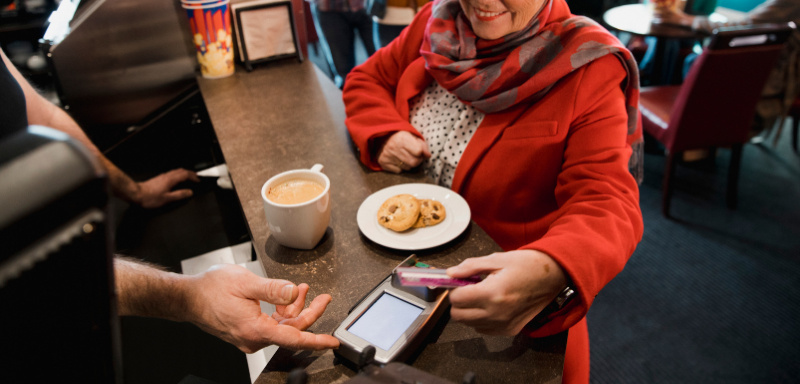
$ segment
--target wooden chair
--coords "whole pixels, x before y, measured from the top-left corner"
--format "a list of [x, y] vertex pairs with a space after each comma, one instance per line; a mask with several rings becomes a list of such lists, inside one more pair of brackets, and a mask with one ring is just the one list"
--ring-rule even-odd
[[664, 145], [668, 151], [663, 182], [662, 213], [669, 218], [670, 201], [673, 190], [672, 180], [677, 163], [685, 150], [715, 147], [731, 147], [732, 151], [727, 190], [727, 203], [730, 208], [735, 208], [737, 199], [737, 185], [743, 144], [748, 141], [748, 135], [755, 112], [755, 108], [768, 74], [774, 66], [792, 29], [789, 24], [769, 24], [717, 29], [708, 46], [696, 61], [682, 85], [646, 87], [641, 89], [640, 104], [644, 130]]

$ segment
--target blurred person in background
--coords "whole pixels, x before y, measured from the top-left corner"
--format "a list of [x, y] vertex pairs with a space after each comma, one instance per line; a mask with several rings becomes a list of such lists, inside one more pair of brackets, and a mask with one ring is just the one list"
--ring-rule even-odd
[[[762, 97], [758, 104], [751, 134], [756, 135], [760, 133], [768, 134], [777, 121], [779, 126], [775, 139], [779, 139], [784, 120], [800, 94], [800, 32], [796, 29], [788, 40], [784, 50], [776, 66], [769, 76], [762, 92]], [[746, 14], [745, 18], [739, 21], [723, 23], [710, 21], [708, 17], [689, 15], [678, 10], [663, 10], [655, 15], [660, 22], [691, 28], [695, 31], [711, 34], [713, 30], [722, 27], [771, 23], [780, 23], [793, 22], [797, 25], [800, 21], [800, 0], [768, 0]], [[697, 55], [696, 53], [686, 58], [684, 65], [684, 77]]]
[[373, 20], [365, 11], [365, 0], [311, 0], [312, 10], [316, 29], [321, 32], [319, 35], [325, 57], [333, 74], [335, 83], [339, 88], [343, 88], [346, 77], [356, 64], [356, 29], [369, 57], [376, 51], [373, 39]]
[[403, 29], [409, 25], [421, 7], [425, 5], [429, 0], [386, 0], [386, 10], [385, 14], [382, 18], [374, 17], [374, 43], [377, 50], [386, 46], [392, 41], [399, 36]]
[[[656, 46], [658, 45], [658, 37], [649, 36], [645, 37], [638, 36], [633, 38], [631, 43], [629, 43], [629, 47], [642, 46], [646, 47], [639, 66], [641, 76], [643, 85], [664, 85], [657, 81], [653, 81], [653, 78], [658, 79], [664, 77], [665, 74], [654, 73], [655, 67]], [[691, 49], [696, 43], [696, 39], [668, 39], [663, 38], [664, 51], [662, 59], [664, 62], [662, 69], [666, 74], [670, 74], [674, 73], [674, 64], [678, 61], [682, 50]], [[717, 0], [691, 0], [683, 3], [685, 14], [693, 15], [706, 16], [711, 15], [717, 7]]]

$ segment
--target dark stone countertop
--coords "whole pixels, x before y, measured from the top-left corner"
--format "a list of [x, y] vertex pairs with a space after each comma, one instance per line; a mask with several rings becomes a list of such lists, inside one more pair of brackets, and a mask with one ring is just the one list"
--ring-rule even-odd
[[[372, 242], [361, 235], [356, 222], [356, 213], [363, 200], [380, 189], [397, 184], [429, 181], [421, 172], [396, 174], [370, 171], [359, 162], [344, 123], [345, 113], [340, 90], [308, 61], [301, 64], [291, 60], [268, 64], [249, 73], [238, 67], [235, 75], [222, 79], [209, 80], [198, 77], [198, 82], [244, 212], [258, 257], [262, 261], [268, 276], [310, 285], [309, 299], [323, 293], [332, 294], [333, 301], [311, 330], [318, 333], [331, 333], [346, 316], [348, 310], [412, 252], [385, 248]], [[466, 371], [474, 371], [481, 382], [544, 383], [560, 382], [566, 343], [566, 332], [549, 338], [505, 337], [483, 336], [466, 326], [443, 319], [426, 340], [427, 345], [408, 361], [413, 366], [458, 383]], [[287, 170], [310, 167], [316, 163], [323, 164], [331, 183], [332, 214], [328, 231], [319, 245], [311, 251], [294, 250], [278, 245], [270, 235], [259, 194], [263, 183], [272, 176]], [[295, 352], [279, 349], [256, 383], [284, 383], [290, 369], [300, 366], [305, 367], [311, 383], [342, 382], [356, 373], [335, 361], [332, 352]], [[439, 268], [454, 265], [467, 258], [486, 255], [503, 250], [473, 221], [462, 235], [445, 245], [415, 253], [423, 260]]]

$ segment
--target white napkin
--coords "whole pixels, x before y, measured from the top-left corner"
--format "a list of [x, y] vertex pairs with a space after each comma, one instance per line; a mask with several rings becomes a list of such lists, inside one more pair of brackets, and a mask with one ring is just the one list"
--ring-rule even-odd
[[232, 184], [228, 170], [226, 164], [222, 164], [217, 166], [213, 167], [197, 172], [197, 175], [201, 177], [218, 177], [217, 183], [220, 188], [227, 189], [232, 189]]

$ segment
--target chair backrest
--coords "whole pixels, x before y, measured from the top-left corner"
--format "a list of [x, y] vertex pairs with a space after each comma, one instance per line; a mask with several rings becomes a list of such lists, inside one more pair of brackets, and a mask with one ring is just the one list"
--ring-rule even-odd
[[676, 151], [715, 146], [726, 146], [747, 141], [756, 106], [768, 75], [774, 67], [793, 28], [791, 24], [764, 24], [715, 30], [711, 42], [695, 62], [683, 84], [670, 114], [670, 123], [668, 128], [672, 150]]

